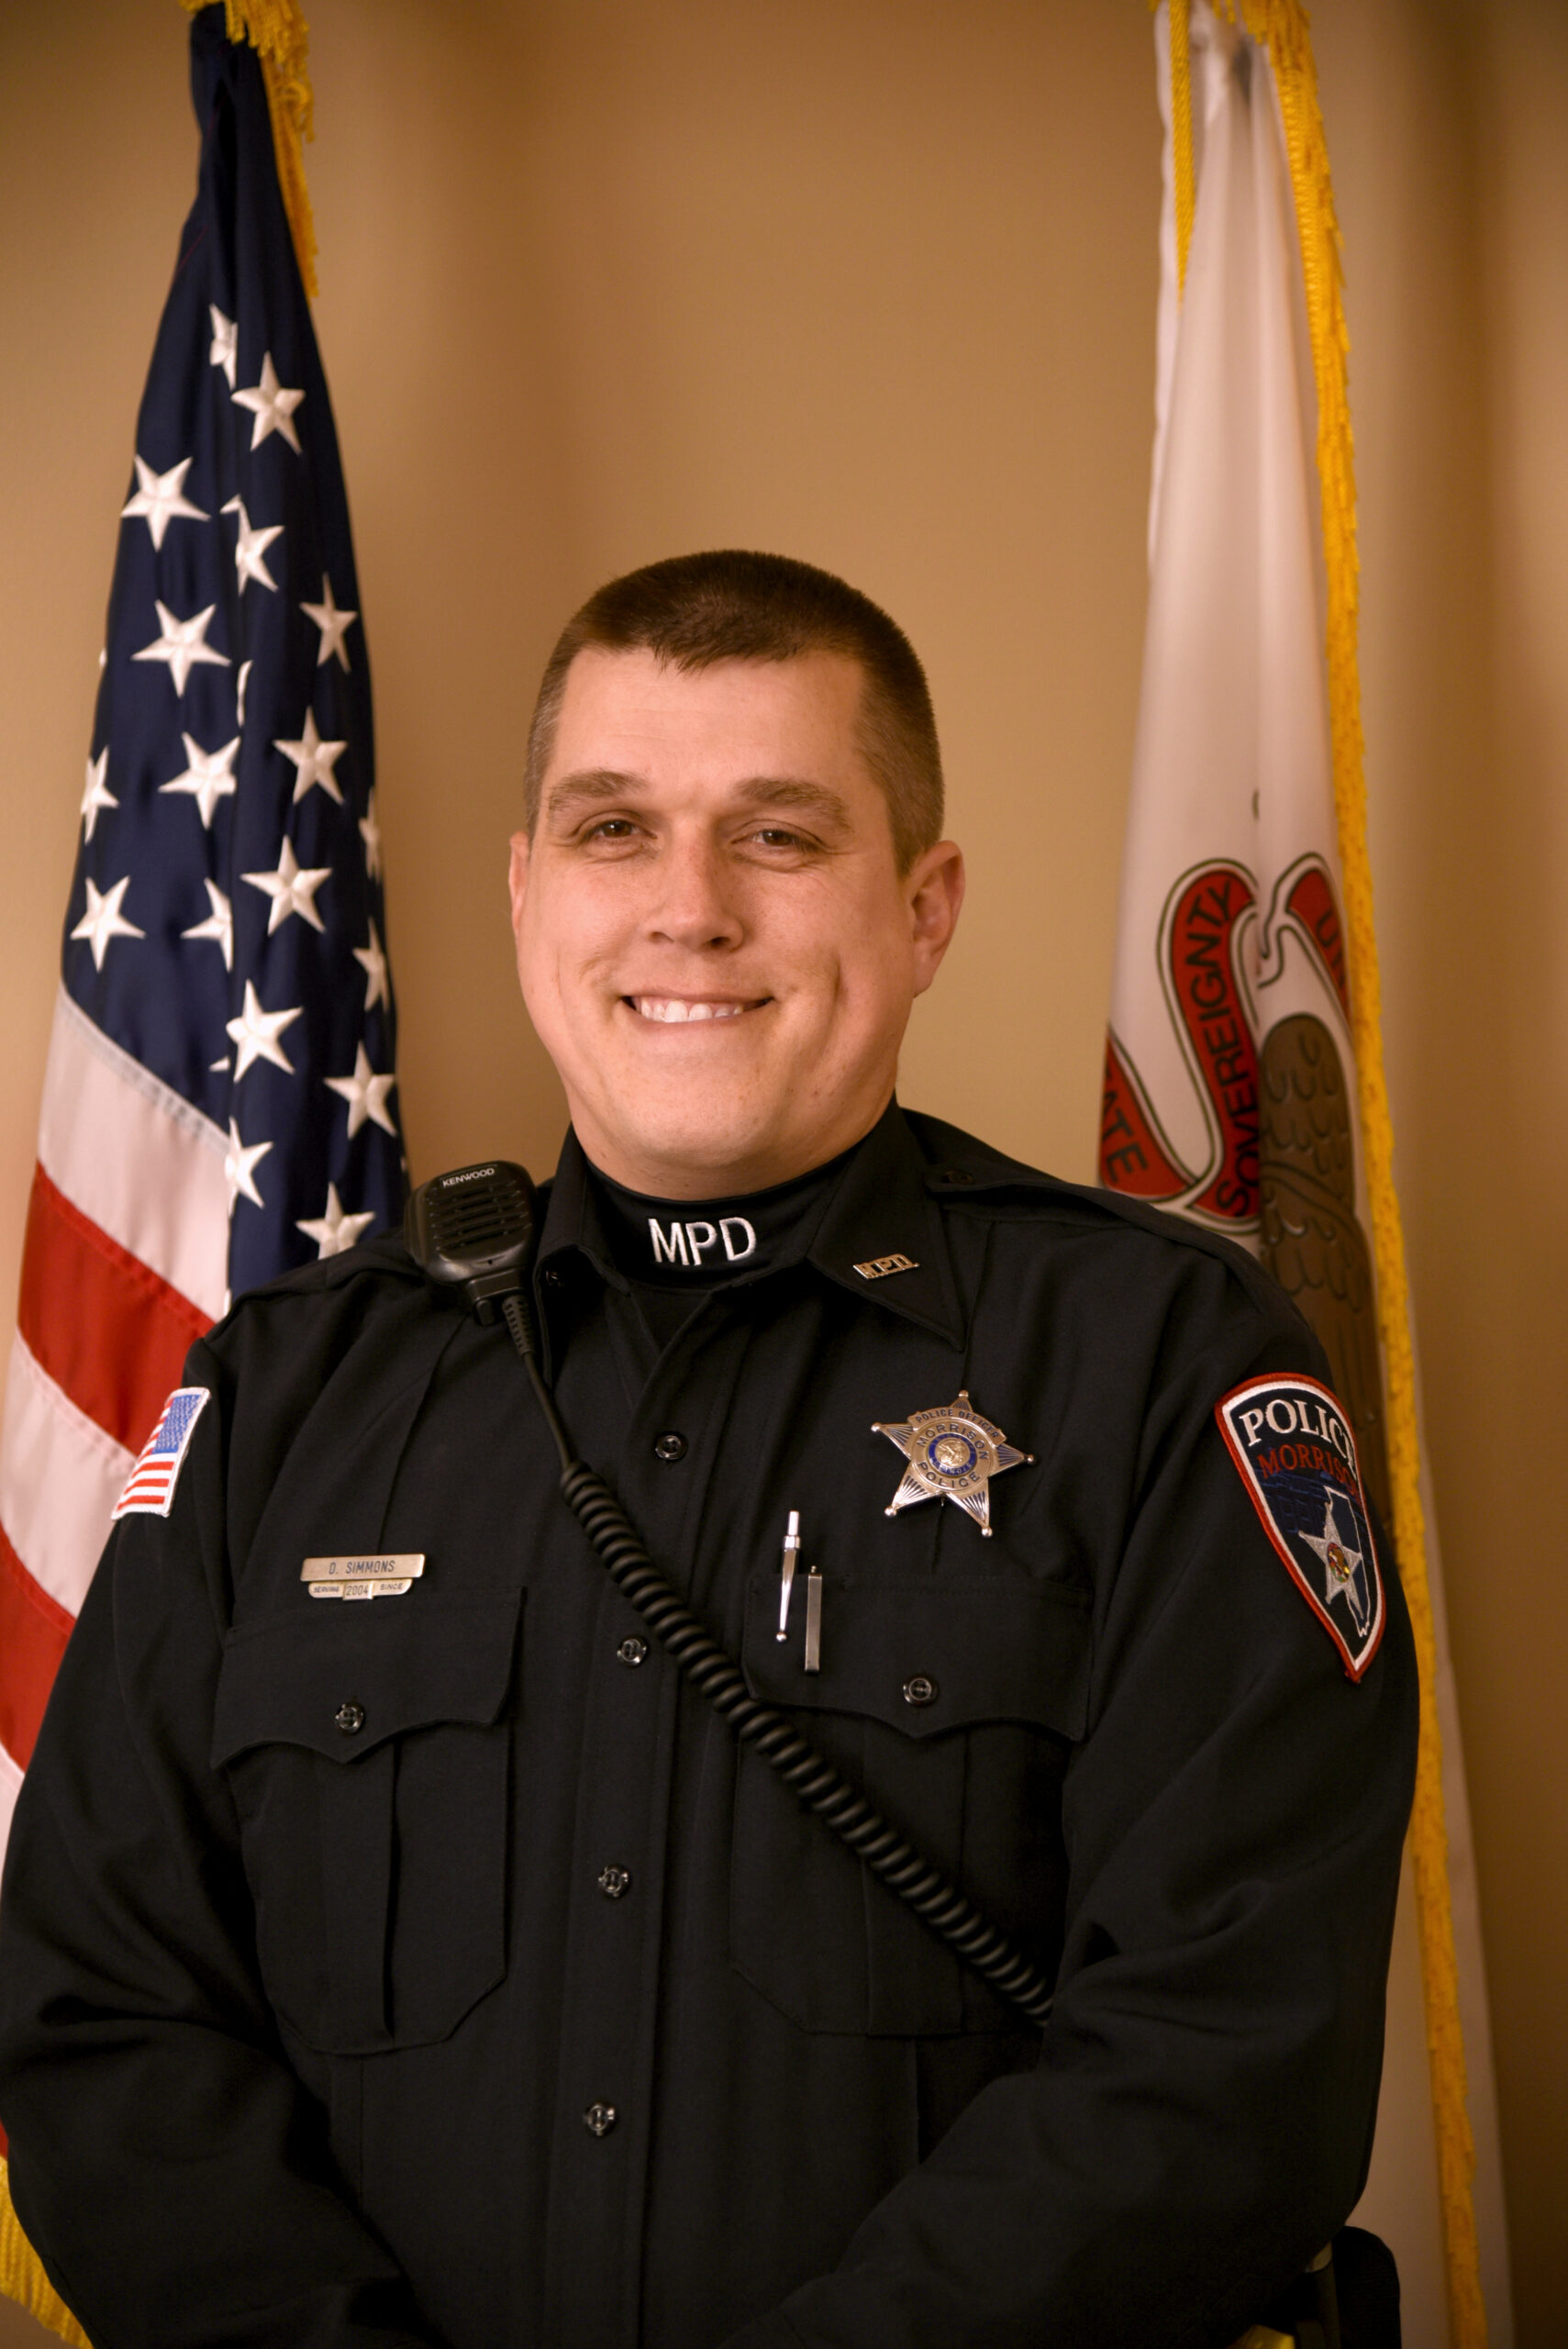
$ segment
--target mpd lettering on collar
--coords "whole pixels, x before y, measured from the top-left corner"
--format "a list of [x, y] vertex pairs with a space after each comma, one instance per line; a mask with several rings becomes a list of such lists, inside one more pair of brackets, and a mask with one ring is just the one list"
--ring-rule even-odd
[[754, 1257], [758, 1245], [756, 1230], [746, 1218], [728, 1215], [713, 1221], [699, 1219], [684, 1222], [672, 1219], [667, 1230], [655, 1217], [647, 1218], [653, 1263], [701, 1270], [709, 1260], [739, 1264]]
[[1353, 1439], [1347, 1417], [1332, 1391], [1310, 1377], [1284, 1375], [1253, 1379], [1224, 1397], [1216, 1408], [1217, 1421], [1269, 1538], [1302, 1593], [1337, 1643], [1348, 1677], [1360, 1681], [1380, 1644], [1385, 1619], [1385, 1598]]
[[917, 1262], [901, 1252], [854, 1264], [853, 1269], [864, 1281], [873, 1281], [904, 1272], [918, 1269]]

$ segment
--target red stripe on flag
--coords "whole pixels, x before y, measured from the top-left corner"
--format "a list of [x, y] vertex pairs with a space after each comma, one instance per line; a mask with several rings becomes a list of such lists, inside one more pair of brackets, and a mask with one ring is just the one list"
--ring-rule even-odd
[[18, 1312], [18, 1328], [36, 1359], [80, 1409], [128, 1451], [137, 1453], [152, 1430], [170, 1391], [179, 1384], [188, 1346], [211, 1325], [201, 1311], [84, 1216], [38, 1165], [35, 1174], [26, 1234]]
[[0, 1526], [0, 1653], [5, 1657], [5, 1672], [0, 1676], [0, 1740], [14, 1760], [25, 1769], [30, 1759], [48, 1697], [72, 1624], [72, 1617], [34, 1582]]

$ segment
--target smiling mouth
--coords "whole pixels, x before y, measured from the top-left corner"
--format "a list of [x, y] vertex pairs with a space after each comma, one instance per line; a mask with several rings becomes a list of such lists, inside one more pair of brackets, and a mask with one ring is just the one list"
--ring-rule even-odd
[[747, 1012], [762, 1008], [771, 998], [766, 996], [749, 1000], [728, 998], [692, 999], [662, 996], [642, 995], [624, 996], [622, 1000], [640, 1017], [661, 1024], [687, 1024], [735, 1019]]

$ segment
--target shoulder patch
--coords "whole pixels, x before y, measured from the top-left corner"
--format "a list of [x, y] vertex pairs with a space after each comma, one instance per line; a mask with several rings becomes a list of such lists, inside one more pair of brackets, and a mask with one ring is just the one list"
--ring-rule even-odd
[[175, 1389], [168, 1398], [158, 1423], [135, 1463], [112, 1514], [115, 1521], [130, 1513], [148, 1513], [169, 1517], [181, 1467], [200, 1414], [209, 1398], [209, 1390], [200, 1386]]
[[1329, 1388], [1311, 1377], [1284, 1374], [1251, 1380], [1224, 1397], [1215, 1408], [1218, 1424], [1268, 1536], [1299, 1589], [1338, 1645], [1348, 1676], [1358, 1683], [1376, 1653], [1385, 1622], [1385, 1597], [1348, 1415]]

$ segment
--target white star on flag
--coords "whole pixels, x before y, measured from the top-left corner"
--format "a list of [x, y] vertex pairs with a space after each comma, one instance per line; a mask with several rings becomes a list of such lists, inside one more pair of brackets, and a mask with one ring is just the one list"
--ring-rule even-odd
[[335, 653], [343, 670], [349, 671], [350, 662], [344, 640], [347, 628], [358, 618], [358, 611], [336, 607], [329, 578], [323, 576], [323, 601], [319, 604], [302, 602], [301, 608], [322, 633], [317, 665], [322, 665]]
[[268, 935], [272, 934], [292, 915], [297, 914], [320, 933], [326, 928], [314, 902], [315, 893], [330, 874], [330, 868], [301, 868], [290, 840], [284, 838], [277, 871], [245, 873], [241, 878], [271, 896], [272, 900], [268, 924]]
[[209, 356], [210, 363], [222, 369], [231, 392], [235, 389], [237, 371], [237, 323], [227, 317], [216, 305], [209, 304], [212, 336]]
[[369, 941], [366, 948], [353, 950], [354, 958], [367, 973], [367, 990], [364, 1008], [367, 1013], [380, 1002], [391, 1005], [387, 959], [380, 941], [373, 918], [369, 924]]
[[90, 878], [85, 880], [86, 912], [71, 932], [72, 940], [88, 940], [96, 969], [101, 971], [108, 943], [117, 937], [145, 938], [145, 932], [122, 917], [121, 906], [131, 877], [128, 874], [101, 895]]
[[262, 1011], [261, 997], [248, 978], [245, 983], [245, 1008], [238, 1019], [226, 1021], [226, 1033], [239, 1048], [234, 1063], [234, 1081], [237, 1085], [252, 1061], [271, 1061], [275, 1068], [286, 1069], [292, 1077], [295, 1065], [278, 1040], [292, 1019], [297, 1019], [305, 1006], [296, 1003], [292, 1011]]
[[323, 1259], [346, 1252], [353, 1246], [364, 1230], [375, 1220], [373, 1211], [350, 1214], [344, 1210], [335, 1185], [328, 1182], [326, 1210], [320, 1219], [297, 1219], [296, 1228], [318, 1244], [318, 1258]]
[[221, 510], [226, 514], [237, 511], [239, 518], [235, 555], [239, 592], [242, 595], [249, 581], [253, 579], [268, 589], [275, 592], [277, 584], [272, 576], [264, 560], [265, 549], [275, 540], [283, 535], [283, 525], [256, 529], [250, 525], [242, 498], [237, 495], [225, 503]]
[[210, 911], [206, 918], [181, 932], [182, 938], [191, 940], [210, 940], [219, 944], [226, 968], [232, 969], [233, 939], [233, 918], [230, 900], [209, 877], [203, 883], [208, 894]]
[[106, 745], [97, 759], [86, 762], [86, 782], [79, 813], [84, 822], [84, 839], [90, 842], [94, 838], [97, 816], [102, 811], [117, 807], [118, 800], [106, 789], [106, 771], [110, 751]]
[[270, 351], [264, 357], [260, 383], [252, 388], [232, 392], [234, 403], [252, 412], [254, 418], [250, 446], [253, 451], [275, 430], [287, 441], [295, 453], [303, 453], [293, 419], [294, 412], [306, 397], [303, 390], [280, 387]]
[[199, 519], [209, 518], [206, 512], [185, 499], [183, 494], [183, 482], [194, 460], [189, 458], [160, 475], [138, 454], [134, 459], [139, 488], [121, 510], [121, 518], [144, 518], [148, 524], [154, 548], [160, 551], [170, 519], [182, 517]]
[[[195, 201], [169, 214], [179, 252], [138, 406], [128, 407], [105, 495], [114, 570], [97, 640], [81, 735], [59, 787], [78, 796], [75, 851], [52, 910], [56, 1023], [39, 1129], [41, 1194], [59, 1212], [33, 1218], [0, 1464], [0, 1856], [41, 1707], [137, 1450], [178, 1376], [184, 1344], [251, 1289], [359, 1243], [361, 1264], [401, 1222], [408, 1184], [394, 1054], [396, 997], [383, 895], [356, 828], [374, 778], [369, 643], [361, 625], [350, 514], [326, 376], [285, 210], [250, 30], [293, 14], [280, 0], [224, 12], [193, 0]], [[61, 1216], [92, 1263], [91, 1296], [61, 1263]], [[195, 1423], [183, 1406], [163, 1412], [172, 1444]], [[7, 910], [18, 912], [13, 810]], [[99, 344], [88, 335], [72, 377], [94, 366]], [[13, 429], [10, 473], [34, 459]], [[130, 1507], [166, 1503], [167, 1488], [129, 1496]], [[10, 10], [0, 1], [0, 83]], [[327, 1261], [320, 1279], [354, 1271]]]
[[137, 662], [164, 662], [169, 666], [177, 695], [183, 696], [192, 666], [199, 664], [230, 665], [229, 658], [206, 644], [206, 633], [217, 608], [211, 605], [188, 619], [181, 620], [161, 601], [154, 600], [161, 632], [158, 640], [131, 656]]
[[373, 788], [368, 797], [366, 816], [359, 819], [358, 827], [364, 843], [367, 875], [372, 879], [380, 880], [382, 866], [382, 834], [375, 810], [375, 793]]
[[230, 1214], [241, 1194], [260, 1208], [265, 1205], [254, 1178], [254, 1168], [272, 1146], [271, 1141], [250, 1146], [243, 1145], [236, 1119], [230, 1117], [228, 1131], [228, 1146], [224, 1163], [224, 1173], [228, 1186]]
[[195, 798], [204, 829], [210, 829], [214, 809], [218, 799], [234, 795], [238, 787], [232, 765], [241, 740], [238, 735], [220, 749], [209, 752], [203, 749], [189, 733], [181, 736], [189, 765], [184, 772], [159, 786], [160, 794], [184, 794]]
[[344, 805], [342, 793], [333, 772], [337, 760], [348, 746], [345, 740], [323, 740], [317, 730], [314, 713], [307, 710], [300, 740], [275, 740], [273, 745], [295, 764], [297, 771], [293, 796], [295, 805], [303, 799], [312, 786], [320, 785], [338, 805]]
[[328, 1087], [349, 1103], [348, 1135], [351, 1140], [368, 1119], [390, 1133], [395, 1134], [396, 1128], [386, 1108], [387, 1097], [396, 1081], [395, 1073], [373, 1074], [362, 1041], [357, 1047], [354, 1072], [348, 1077], [324, 1080]]

